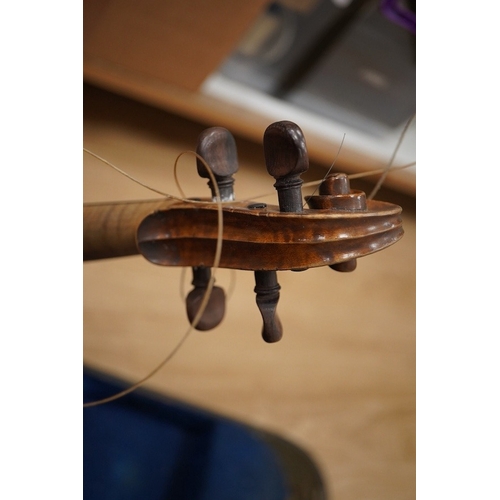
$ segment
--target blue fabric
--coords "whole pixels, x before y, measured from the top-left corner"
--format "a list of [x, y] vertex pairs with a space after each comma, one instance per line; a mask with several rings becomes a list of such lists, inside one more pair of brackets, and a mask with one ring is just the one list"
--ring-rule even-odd
[[[84, 500], [285, 500], [288, 496], [285, 475], [273, 450], [248, 427], [179, 402], [143, 391], [137, 391], [111, 403], [83, 409], [83, 428]], [[84, 369], [84, 401], [93, 401], [114, 394], [123, 388], [123, 384], [96, 372]]]

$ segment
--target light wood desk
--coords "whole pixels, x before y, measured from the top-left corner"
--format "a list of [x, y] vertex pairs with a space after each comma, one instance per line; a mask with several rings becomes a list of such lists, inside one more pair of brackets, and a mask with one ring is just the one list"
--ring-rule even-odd
[[[255, 302], [253, 272], [234, 272], [235, 284], [222, 325], [211, 332], [194, 332], [171, 362], [147, 383], [147, 387], [210, 410], [281, 434], [311, 453], [325, 477], [331, 498], [338, 500], [406, 500], [415, 498], [415, 217], [411, 201], [404, 211], [405, 237], [389, 249], [359, 260], [356, 272], [341, 274], [324, 267], [300, 273], [284, 272], [278, 275], [282, 289], [278, 309], [284, 328], [284, 338], [276, 344], [268, 345], [260, 337], [261, 319]], [[154, 266], [138, 256], [110, 260], [84, 263], [84, 360], [88, 365], [134, 382], [143, 377], [167, 355], [188, 328], [181, 291], [182, 269]], [[173, 178], [173, 163], [180, 152], [194, 149], [203, 126], [89, 87], [85, 89], [83, 146], [155, 188], [177, 194]], [[89, 155], [84, 155], [84, 201], [158, 198], [156, 194], [132, 183]], [[234, 185], [237, 198], [272, 192], [274, 180], [265, 171], [262, 147], [237, 138], [241, 166]], [[180, 182], [188, 196], [208, 196], [206, 181], [198, 178], [193, 157], [185, 156], [180, 163]], [[234, 278], [231, 272], [219, 269], [217, 283], [227, 290]], [[312, 165], [306, 180], [317, 178], [325, 171]], [[184, 276], [185, 294], [190, 290], [190, 272]], [[276, 204], [274, 194], [268, 200]]]

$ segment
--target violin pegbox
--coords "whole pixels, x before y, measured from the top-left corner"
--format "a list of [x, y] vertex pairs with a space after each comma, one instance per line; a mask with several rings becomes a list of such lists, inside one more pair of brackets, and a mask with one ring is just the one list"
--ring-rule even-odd
[[[254, 271], [256, 302], [263, 320], [262, 337], [270, 344], [282, 338], [282, 324], [276, 312], [280, 294], [277, 271], [296, 271], [325, 266], [341, 272], [350, 272], [356, 268], [357, 258], [369, 255], [388, 247], [398, 241], [403, 235], [401, 207], [385, 202], [367, 199], [365, 193], [351, 189], [347, 175], [340, 173], [330, 174], [323, 179], [316, 193], [303, 199], [301, 175], [310, 167], [305, 138], [300, 128], [294, 123], [287, 121], [272, 123], [264, 132], [263, 143], [266, 168], [275, 181], [274, 185], [277, 191], [278, 205], [235, 201], [233, 176], [239, 168], [235, 140], [229, 131], [220, 127], [207, 128], [199, 137], [197, 148], [197, 167], [199, 175], [208, 179], [212, 197], [195, 204], [184, 202], [171, 203], [167, 210], [159, 210], [146, 216], [139, 225], [136, 235], [137, 250], [149, 261], [157, 265], [192, 267], [194, 288], [186, 298], [186, 306], [191, 324], [197, 315], [207, 288], [212, 287], [206, 310], [195, 326], [202, 331], [213, 328], [222, 322], [225, 310], [225, 295], [221, 288], [214, 286], [210, 268], [220, 239], [219, 203], [215, 203], [219, 191], [223, 217], [222, 232], [222, 248], [218, 265], [222, 268]], [[205, 161], [210, 168], [217, 186], [213, 185], [212, 177], [205, 168]]]

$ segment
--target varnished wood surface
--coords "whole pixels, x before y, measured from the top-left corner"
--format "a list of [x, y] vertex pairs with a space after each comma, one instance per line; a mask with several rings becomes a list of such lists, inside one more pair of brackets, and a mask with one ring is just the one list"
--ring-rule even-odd
[[83, 208], [83, 261], [89, 260], [134, 255], [138, 253], [136, 241], [137, 229], [142, 220], [152, 212], [168, 208], [173, 202], [168, 199], [140, 201], [85, 204]]
[[[371, 210], [355, 212], [316, 210], [305, 210], [299, 214], [279, 212], [279, 207], [268, 205], [260, 209], [248, 208], [248, 202], [225, 204], [222, 209], [223, 218], [222, 245], [220, 267], [241, 270], [292, 270], [333, 265], [376, 252], [397, 242], [403, 235], [400, 206], [369, 200]], [[173, 205], [168, 209], [149, 214], [140, 224], [137, 233], [137, 245], [140, 252], [147, 260], [156, 264], [180, 266], [199, 266], [210, 267], [214, 260], [218, 231], [218, 210], [215, 204], [186, 204]]]
[[[403, 208], [404, 237], [389, 249], [360, 259], [354, 273], [337, 273], [325, 267], [299, 272], [278, 272], [278, 278], [282, 288], [278, 311], [284, 330], [283, 340], [267, 345], [260, 336], [261, 318], [255, 303], [253, 272], [218, 270], [216, 283], [230, 292], [224, 321], [215, 331], [194, 332], [171, 362], [146, 385], [150, 388], [283, 435], [308, 451], [314, 457], [326, 480], [331, 498], [338, 500], [405, 500], [415, 498], [415, 218], [411, 205]], [[190, 291], [190, 269], [184, 276], [181, 269], [155, 266], [139, 256], [84, 263], [84, 361], [89, 365], [134, 382], [143, 377], [170, 352], [187, 329], [185, 307], [180, 291], [183, 282], [184, 296]], [[178, 194], [173, 178], [173, 164], [180, 151], [195, 149], [197, 136], [205, 127], [89, 88], [85, 89], [84, 146], [155, 188]], [[157, 198], [92, 157], [84, 155], [84, 202]], [[240, 165], [235, 184], [236, 200], [263, 193], [272, 193], [264, 201], [275, 204], [274, 179], [267, 174], [262, 147], [237, 139]], [[210, 196], [206, 181], [197, 177], [195, 157], [184, 156], [180, 163], [179, 179], [184, 192], [190, 196]], [[309, 180], [325, 171], [313, 165], [305, 178]]]

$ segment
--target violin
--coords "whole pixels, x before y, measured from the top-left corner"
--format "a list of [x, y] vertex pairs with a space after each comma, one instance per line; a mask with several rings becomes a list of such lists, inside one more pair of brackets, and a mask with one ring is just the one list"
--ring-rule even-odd
[[[268, 343], [282, 339], [283, 330], [277, 312], [280, 290], [277, 271], [304, 271], [309, 268], [325, 266], [340, 272], [355, 271], [357, 259], [389, 247], [403, 236], [401, 207], [390, 203], [368, 199], [363, 191], [351, 190], [348, 176], [343, 173], [328, 174], [320, 184], [317, 193], [303, 199], [301, 174], [307, 171], [309, 164], [305, 138], [299, 126], [289, 121], [272, 123], [266, 130], [263, 139], [265, 162], [268, 173], [274, 178], [278, 199], [277, 206], [253, 201], [237, 201], [233, 190], [234, 176], [238, 169], [236, 143], [231, 133], [223, 127], [211, 127], [199, 136], [196, 150], [198, 175], [208, 179], [211, 197], [181, 201], [167, 198], [157, 200], [83, 204], [83, 261], [140, 254], [151, 263], [163, 266], [192, 267], [194, 287], [185, 299], [188, 320], [199, 330], [208, 330], [216, 327], [224, 319], [225, 297], [223, 290], [211, 283], [215, 255], [217, 267], [255, 272], [256, 303], [263, 319], [262, 337]], [[201, 316], [196, 318], [207, 290], [210, 295]]]

